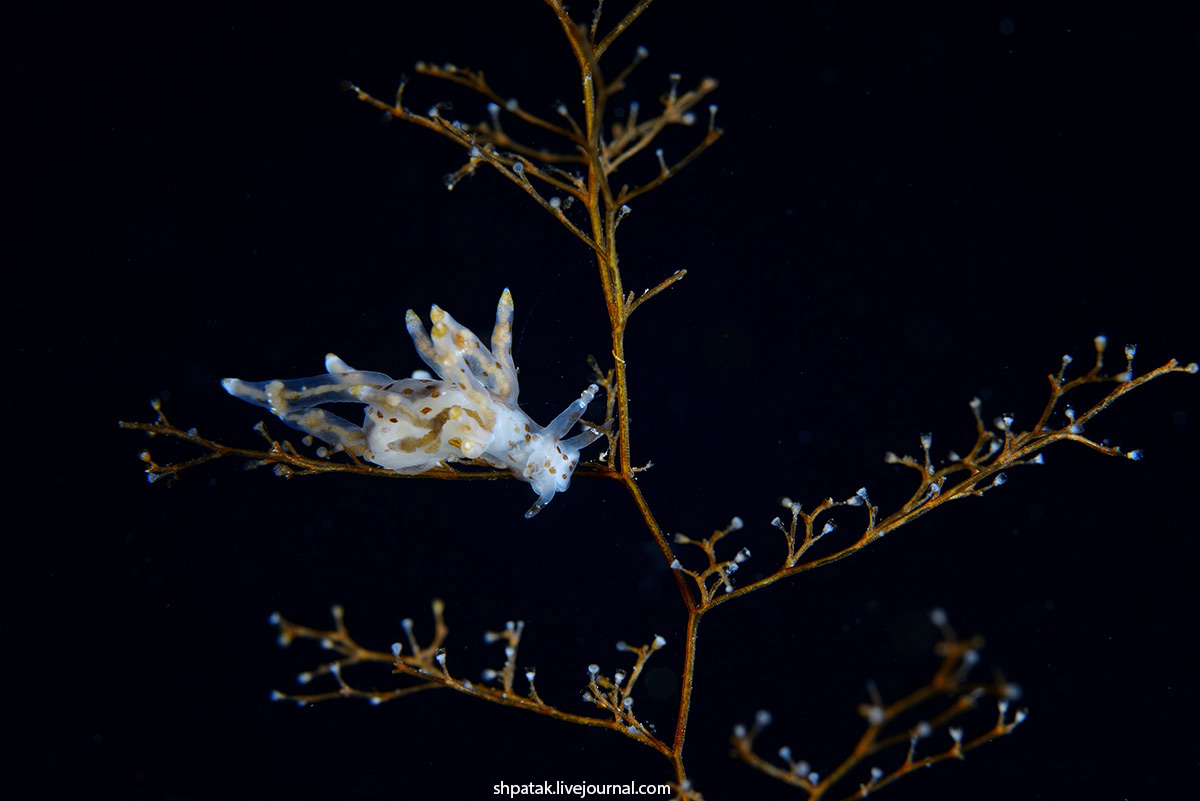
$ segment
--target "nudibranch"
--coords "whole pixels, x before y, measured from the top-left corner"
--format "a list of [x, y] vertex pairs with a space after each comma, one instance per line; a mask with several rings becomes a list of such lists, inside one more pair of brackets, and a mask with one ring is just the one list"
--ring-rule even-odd
[[[609, 431], [611, 420], [599, 428], [586, 426], [581, 433], [566, 437], [597, 394], [598, 386], [592, 384], [546, 427], [538, 426], [518, 405], [518, 379], [511, 353], [514, 304], [508, 288], [500, 297], [489, 351], [476, 335], [435, 304], [431, 310], [429, 332], [411, 308], [406, 314], [406, 327], [421, 358], [441, 380], [418, 377], [396, 380], [382, 373], [356, 370], [332, 353], [325, 357], [326, 374], [309, 378], [248, 382], [233, 378], [222, 379], [222, 386], [232, 396], [265, 408], [288, 425], [391, 471], [412, 474], [457, 461], [478, 460], [509, 471], [531, 485], [538, 498], [524, 516], [531, 519], [558, 493], [567, 490], [581, 450]], [[364, 422], [360, 427], [319, 406], [339, 402], [365, 404]]]

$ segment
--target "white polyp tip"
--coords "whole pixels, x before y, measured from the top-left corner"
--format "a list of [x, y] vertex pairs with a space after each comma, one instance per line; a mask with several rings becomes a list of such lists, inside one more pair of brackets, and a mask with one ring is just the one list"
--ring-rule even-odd
[[625, 697], [622, 702], [623, 707], [627, 709], [631, 708], [633, 704], [633, 697]]
[[637, 57], [644, 59], [649, 56], [649, 50], [644, 46], [638, 46], [636, 53]]
[[481, 678], [485, 681], [489, 681], [493, 680], [497, 678], [498, 674], [495, 670], [488, 668], [481, 671]]
[[766, 710], [760, 710], [756, 712], [755, 719], [755, 724], [761, 727], [769, 725], [772, 721], [772, 716], [770, 712]]
[[304, 672], [297, 675], [297, 682], [302, 685], [310, 683], [313, 677], [310, 672]]
[[788, 762], [792, 762], [792, 753], [789, 746], [783, 746], [778, 750], [778, 754], [780, 758]]
[[588, 671], [590, 675], [594, 676], [599, 673], [599, 666], [594, 663], [588, 665]]
[[1099, 335], [1094, 338], [1094, 345], [1097, 352], [1102, 353], [1105, 351], [1107, 344], [1107, 337], [1103, 335]]
[[733, 735], [738, 739], [745, 739], [747, 735], [747, 731], [746, 727], [742, 724], [735, 724], [733, 728]]
[[517, 110], [519, 106], [516, 98], [511, 98], [506, 101], [505, 106], [506, 110], [513, 112]]
[[935, 626], [942, 626], [948, 624], [948, 616], [945, 610], [939, 607], [931, 610], [929, 614], [930, 620]]
[[927, 721], [921, 721], [915, 726], [913, 733], [913, 737], [917, 739], [928, 737], [932, 732], [932, 727]]
[[1135, 449], [1126, 454], [1128, 459], [1136, 461], [1140, 461], [1143, 457], [1143, 453], [1141, 449]]
[[949, 734], [955, 743], [961, 744], [963, 736], [963, 729], [958, 727], [950, 727], [948, 731]]
[[831, 520], [825, 524], [822, 530], [822, 535], [830, 533], [836, 529], [836, 523]]
[[523, 163], [518, 161], [512, 165], [512, 171], [517, 174], [522, 174], [524, 170], [524, 166]]
[[631, 212], [631, 207], [627, 204], [623, 204], [619, 210], [622, 215], [627, 214]]
[[282, 620], [282, 616], [277, 612], [272, 612], [269, 617], [269, 623], [272, 625], [278, 625]]
[[1022, 722], [1026, 719], [1028, 712], [1024, 709], [1020, 709], [1015, 713], [1013, 725], [1016, 725]]
[[286, 700], [287, 698], [286, 694], [276, 690], [272, 690], [270, 694], [270, 700], [277, 701]]
[[660, 635], [656, 635], [652, 643], [652, 647], [656, 650], [661, 648], [666, 645], [666, 640]]
[[682, 569], [682, 566], [678, 559], [674, 559], [670, 565], [671, 570], [678, 570]]
[[369, 703], [376, 706], [380, 705], [386, 700], [379, 696], [371, 696], [369, 699]]
[[534, 670], [530, 669], [525, 672], [525, 677], [529, 682], [533, 682], [535, 678], [536, 674]]
[[872, 767], [870, 770], [870, 775], [873, 782], [877, 782], [881, 779], [884, 774], [883, 770], [877, 767]]
[[814, 771], [807, 774], [807, 779], [810, 784], [814, 786], [819, 784], [819, 772]]
[[390, 650], [394, 657], [399, 657], [401, 653], [402, 647], [401, 643], [397, 642], [392, 643]]
[[406, 632], [411, 633], [414, 623], [411, 618], [406, 618], [401, 620], [401, 626]]
[[743, 527], [744, 523], [742, 518], [736, 516], [731, 520], [730, 527], [731, 530], [739, 530]]

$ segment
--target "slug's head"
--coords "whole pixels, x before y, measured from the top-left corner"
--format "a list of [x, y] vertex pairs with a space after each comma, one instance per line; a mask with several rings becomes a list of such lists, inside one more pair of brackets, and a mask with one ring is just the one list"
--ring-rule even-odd
[[576, 401], [543, 431], [536, 435], [522, 475], [531, 484], [539, 498], [524, 516], [528, 519], [536, 515], [557, 493], [568, 490], [571, 477], [579, 461], [580, 450], [611, 430], [612, 419], [599, 428], [588, 427], [581, 433], [566, 439], [561, 438], [578, 420], [596, 394], [598, 387], [592, 384]]

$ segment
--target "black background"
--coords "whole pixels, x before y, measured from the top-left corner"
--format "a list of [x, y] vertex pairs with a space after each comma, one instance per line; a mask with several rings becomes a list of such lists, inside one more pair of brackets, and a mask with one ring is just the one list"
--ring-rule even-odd
[[[221, 393], [217, 380], [315, 374], [330, 349], [357, 366], [403, 376], [419, 365], [402, 325], [404, 309], [438, 303], [485, 336], [502, 287], [513, 289], [523, 408], [546, 423], [590, 380], [584, 357], [609, 353], [602, 299], [587, 251], [505, 181], [486, 173], [446, 193], [440, 178], [462, 162], [452, 145], [381, 116], [338, 88], [346, 78], [385, 98], [417, 59], [483, 68], [494, 87], [538, 113], [577, 97], [576, 74], [551, 13], [536, 1], [279, 9], [255, 3], [137, 10], [130, 6], [5, 11], [9, 389], [6, 668], [14, 774], [33, 778], [43, 797], [264, 798], [490, 797], [497, 781], [663, 781], [671, 772], [653, 752], [620, 738], [433, 691], [378, 708], [350, 701], [300, 708], [267, 700], [320, 658], [314, 647], [275, 648], [269, 612], [321, 626], [336, 601], [361, 641], [385, 650], [407, 616], [428, 637], [430, 598], [447, 599], [449, 666], [467, 678], [502, 661], [480, 634], [516, 617], [529, 622], [520, 664], [537, 666], [541, 696], [575, 712], [589, 661], [610, 672], [625, 661], [612, 644], [667, 638], [637, 699], [643, 718], [670, 730], [681, 654], [682, 606], [628, 499], [612, 484], [581, 480], [528, 523], [529, 488], [515, 481], [443, 484], [335, 477], [286, 481], [219, 462], [190, 472], [176, 486], [147, 486], [136, 457], [145, 437], [116, 429], [116, 419], [152, 419], [147, 400], [161, 396], [174, 422], [220, 439], [254, 445], [258, 411]], [[913, 478], [881, 462], [884, 451], [916, 452], [919, 432], [934, 431], [935, 454], [970, 445], [969, 398], [1031, 424], [1063, 352], [1088, 365], [1094, 334], [1140, 345], [1138, 367], [1200, 358], [1193, 279], [1198, 228], [1195, 92], [1200, 20], [1192, 3], [1104, 11], [1086, 3], [921, 3], [885, 10], [829, 2], [704, 4], [659, 0], [609, 55], [611, 71], [641, 43], [651, 50], [626, 96], [653, 110], [671, 72], [719, 77], [721, 143], [663, 188], [638, 201], [620, 230], [625, 282], [638, 290], [685, 266], [689, 277], [635, 315], [628, 337], [635, 459], [656, 463], [640, 483], [665, 528], [700, 536], [740, 514], [748, 524], [729, 544], [754, 552], [743, 571], [770, 571], [780, 557], [776, 499], [846, 497], [865, 484], [885, 510], [904, 500]], [[893, 699], [933, 671], [927, 609], [944, 606], [961, 632], [987, 635], [980, 678], [996, 667], [1022, 686], [1031, 717], [1015, 736], [892, 787], [888, 798], [1160, 798], [1193, 784], [1200, 751], [1195, 680], [1197, 378], [1173, 376], [1134, 393], [1088, 429], [1147, 456], [1137, 464], [1062, 446], [988, 496], [924, 518], [858, 556], [721, 608], [704, 621], [687, 758], [696, 785], [709, 799], [801, 797], [728, 758], [728, 731], [766, 707], [776, 719], [761, 740], [767, 754], [784, 744], [825, 772], [854, 744], [868, 678]], [[415, 109], [448, 98], [464, 121], [485, 117], [477, 99], [418, 77], [405, 98]], [[667, 158], [685, 153], [696, 132], [670, 133]], [[194, 455], [150, 442], [160, 460]], [[631, 166], [631, 181], [653, 173], [652, 162]], [[360, 683], [392, 687], [386, 670]]]

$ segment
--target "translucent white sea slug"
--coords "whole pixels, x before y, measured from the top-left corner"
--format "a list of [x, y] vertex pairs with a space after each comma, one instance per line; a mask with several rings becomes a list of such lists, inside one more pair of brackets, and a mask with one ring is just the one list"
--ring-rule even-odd
[[[490, 350], [469, 330], [436, 305], [431, 308], [429, 333], [412, 309], [406, 312], [406, 327], [422, 359], [439, 378], [412, 378], [395, 380], [382, 373], [355, 370], [334, 354], [325, 356], [327, 374], [301, 379], [247, 382], [234, 378], [223, 379], [222, 387], [233, 396], [265, 408], [290, 426], [375, 464], [400, 473], [421, 473], [443, 463], [477, 459], [507, 470], [532, 486], [538, 498], [525, 515], [533, 518], [557, 493], [567, 490], [581, 450], [608, 431], [612, 421], [565, 438], [598, 393], [593, 383], [546, 427], [540, 426], [518, 407], [518, 375], [511, 356], [513, 303], [509, 289], [504, 289], [498, 305]], [[361, 427], [320, 407], [322, 403], [349, 402], [366, 405]]]

